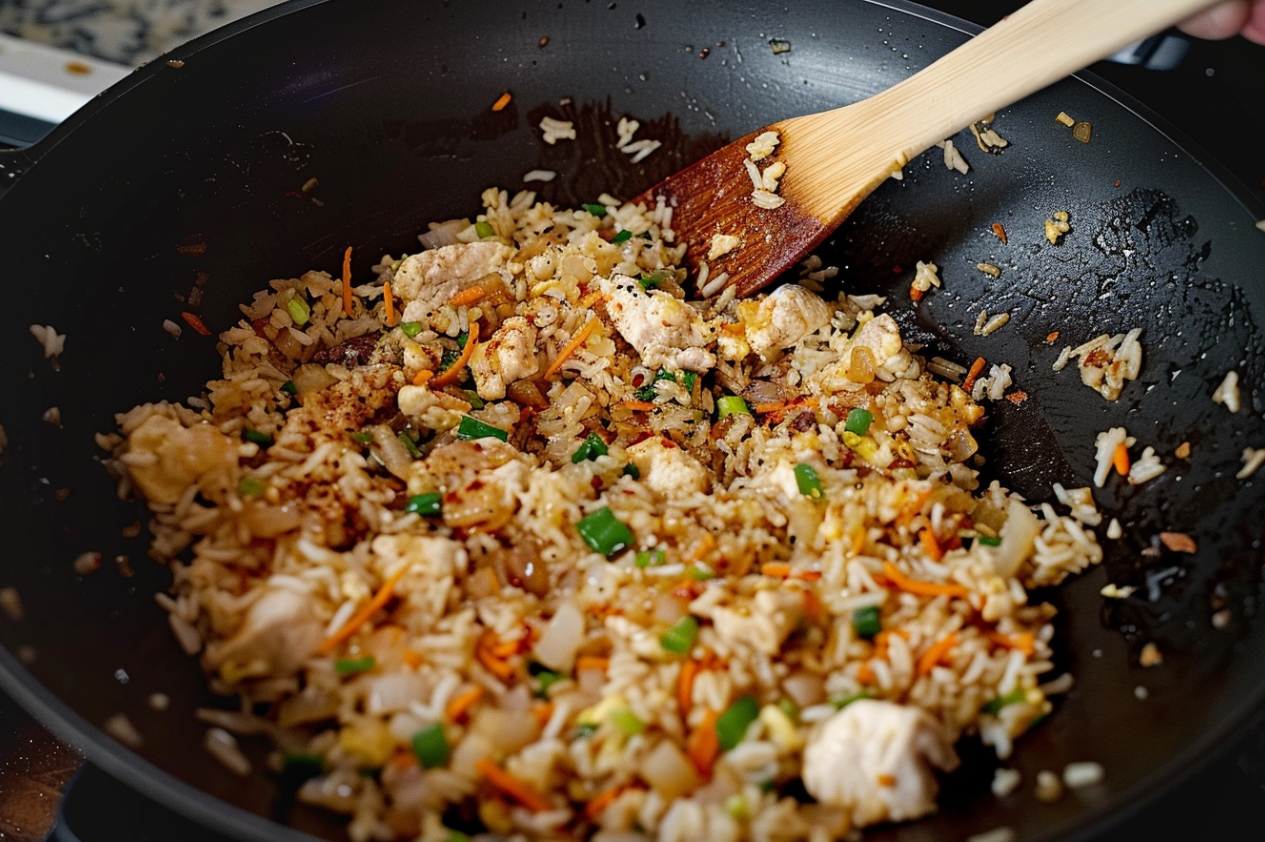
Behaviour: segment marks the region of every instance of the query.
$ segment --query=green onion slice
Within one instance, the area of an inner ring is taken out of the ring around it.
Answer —
[[[617,233],[612,239],[612,243],[617,244],[621,244],[631,239],[633,235],[630,230],[624,229]]]
[[[599,457],[607,454],[609,449],[603,439],[595,433],[590,433],[573,455],[572,461],[575,465],[585,461],[594,461]]]
[[[845,422],[845,431],[861,436],[866,434],[873,419],[872,413],[867,410],[859,408],[854,408],[849,413]]]
[[[415,321],[408,321],[398,324],[401,331],[409,338],[415,338],[423,329],[421,322]]]
[[[376,659],[372,656],[366,656],[361,658],[347,659],[337,659],[334,664],[336,672],[340,675],[349,675],[368,671],[373,669],[376,665]]]
[[[274,442],[273,436],[249,428],[243,429],[242,438],[245,440],[256,444],[264,448],[271,447]]]
[[[859,700],[870,698],[870,694],[866,691],[859,691],[834,700],[831,702],[837,709],[841,709]]]
[[[688,572],[690,578],[696,581],[708,581],[716,578],[716,573],[704,565],[699,564],[691,567]]]
[[[582,205],[584,209],[595,217],[602,218],[607,215],[607,211],[604,205],[596,203],[586,203]]]
[[[494,236],[495,232],[491,225],[486,222],[476,222],[475,229],[477,236],[481,239],[485,239]]]
[[[465,440],[474,440],[491,437],[504,441],[508,441],[508,432],[468,416],[463,416],[457,431],[457,438]]]
[[[824,495],[819,474],[810,464],[800,463],[795,466],[794,471],[798,488],[801,494],[815,500],[823,499]]]
[[[359,431],[351,435],[351,437],[357,444],[366,445],[372,443],[373,439],[372,433],[368,431]]]
[[[657,272],[649,274],[642,273],[639,278],[638,283],[647,291],[658,287],[666,277],[663,272]]]
[[[879,608],[875,606],[866,606],[856,609],[853,613],[852,621],[853,627],[858,636],[868,640],[872,638],[882,630],[882,626]]]
[[[419,762],[424,769],[429,769],[444,765],[448,762],[450,755],[450,748],[442,723],[435,723],[420,730],[413,735],[412,742],[412,748]]]
[[[663,649],[668,652],[675,654],[688,654],[693,646],[699,630],[699,624],[697,619],[690,615],[686,615],[680,619],[660,636],[660,642]]]
[[[603,507],[586,516],[577,522],[576,529],[591,549],[608,557],[630,546],[633,542],[633,535],[627,526],[618,519],[610,507]]]
[[[1026,694],[1022,688],[1015,688],[1011,692],[993,699],[988,702],[981,707],[981,712],[986,714],[995,715],[1008,705],[1019,703],[1025,700]]]
[[[721,748],[726,751],[731,750],[741,742],[750,726],[759,717],[759,705],[751,695],[744,695],[738,699],[716,720],[715,727]]]
[[[265,487],[262,481],[254,477],[243,477],[238,484],[237,490],[239,495],[246,497],[259,497],[263,495],[265,491]]]
[[[640,480],[640,470],[634,463],[627,463],[622,471],[623,475],[628,476],[635,480]]]
[[[298,393],[297,385],[292,380],[288,380],[280,387],[282,391],[292,396]]]
[[[581,723],[577,725],[574,733],[575,739],[583,739],[591,737],[597,731],[599,726],[594,723]]]
[[[325,759],[321,754],[302,752],[286,752],[283,756],[283,774],[296,777],[309,778],[324,773]]]
[[[981,535],[977,537],[978,543],[984,546],[988,546],[993,547],[1000,546],[1001,541],[999,537]]]
[[[797,722],[799,717],[799,708],[793,700],[784,698],[778,701],[777,706],[787,718],[793,722]]]
[[[719,398],[717,402],[718,412],[718,417],[722,419],[730,415],[744,414],[749,415],[751,414],[746,402],[742,397],[730,395]]]
[[[624,736],[634,736],[645,732],[647,724],[628,709],[617,709],[609,714],[608,719]]]
[[[413,513],[425,516],[438,516],[442,514],[442,495],[438,493],[426,493],[410,497],[405,509],[406,513]]]
[[[665,551],[660,548],[650,550],[640,551],[635,555],[635,563],[638,568],[645,568],[653,566],[661,566],[665,563],[666,555]]]
[[[416,443],[406,432],[402,431],[397,434],[398,439],[412,458],[416,459],[421,457],[421,452]]]
[[[299,326],[303,326],[309,321],[311,313],[310,306],[303,297],[297,295],[286,302],[286,307],[294,323]]]

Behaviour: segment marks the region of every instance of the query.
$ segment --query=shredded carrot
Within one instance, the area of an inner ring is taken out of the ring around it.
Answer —
[[[384,283],[384,297],[386,321],[387,327],[394,327],[396,320],[396,311],[394,303],[394,298],[390,281]]]
[[[918,662],[917,667],[918,674],[923,675],[929,674],[934,667],[955,647],[958,641],[956,632],[951,632],[943,638],[936,642],[923,653]]]
[[[945,595],[964,598],[969,594],[969,590],[963,585],[935,583],[916,580],[909,577],[889,562],[884,562],[884,576],[892,585],[900,590],[920,595],[931,596]]]
[[[1021,404],[1027,400],[1028,396],[1026,392],[1017,390],[1006,394],[1004,397],[1016,406]]]
[[[476,285],[460,291],[453,295],[449,302],[455,307],[469,306],[474,304],[486,296],[487,292],[483,286]]]
[[[197,315],[186,311],[181,313],[181,316],[186,323],[198,333],[204,336],[210,336],[212,333]]]
[[[876,677],[868,661],[862,663],[857,671],[856,680],[863,685],[874,685],[876,682]]]
[[[531,784],[513,775],[499,767],[488,757],[475,762],[475,768],[494,788],[533,812],[542,812],[552,809],[553,805],[546,796],[537,791]]]
[[[599,300],[601,300],[603,296],[600,290],[596,290],[589,293],[580,299],[577,306],[581,309],[586,309],[590,307]]]
[[[751,407],[753,411],[759,414],[771,414],[783,412],[796,407],[815,407],[819,402],[816,397],[809,397],[801,399],[798,398],[786,401],[780,401],[756,403]]]
[[[394,769],[402,771],[416,765],[418,761],[414,753],[406,750],[399,750],[391,757],[389,765]]]
[[[991,227],[993,232],[1000,240],[1003,245],[1007,243],[1007,237],[1005,229],[1001,223],[993,223]]]
[[[705,533],[688,559],[692,562],[701,560],[707,556],[716,546],[716,539],[709,533]]]
[[[933,493],[933,489],[927,489],[918,494],[915,498],[905,505],[897,516],[896,521],[897,525],[902,526],[908,526],[916,515],[919,514],[926,503],[931,497]]]
[[[553,715],[554,711],[554,705],[550,702],[543,702],[533,706],[532,711],[534,717],[539,725],[543,727],[547,724]]]
[[[385,580],[381,587],[366,604],[341,626],[338,630],[321,642],[317,649],[320,654],[327,654],[349,638],[379,610],[387,604],[393,595],[395,586],[400,580],[408,569],[408,565],[403,565]]]
[[[545,373],[545,378],[550,378],[558,372],[567,359],[571,357],[579,348],[585,344],[598,328],[599,322],[598,317],[592,317],[576,333],[560,351],[558,355]]]
[[[700,665],[698,661],[690,659],[682,663],[677,686],[678,703],[680,712],[683,717],[687,716],[692,706],[694,680],[699,671]]]
[[[480,664],[494,675],[503,680],[507,679],[514,674],[514,668],[504,659],[509,656],[500,657],[494,650],[500,646],[494,633],[489,630],[480,637],[475,646],[475,655]],[[515,652],[517,649],[517,643],[515,643]]]
[[[452,722],[460,721],[468,712],[473,705],[478,702],[485,692],[482,686],[476,686],[451,698],[445,708],[445,719]]]
[[[1056,330],[1047,335],[1046,340],[1049,343],[1056,342],[1061,332]]]
[[[891,788],[896,786],[897,780],[895,776],[890,774],[879,774],[876,778],[876,782],[880,787]]]
[[[912,302],[918,302],[924,296],[924,292],[916,287],[911,286],[909,295]]]
[[[796,570],[786,563],[768,562],[761,565],[761,574],[768,576],[786,579],[793,578],[805,581],[818,581],[822,575],[820,571],[812,570]]]
[[[988,633],[989,639],[1002,646],[1017,650],[1028,656],[1033,655],[1035,639],[1031,633],[1025,632],[1014,635],[1009,635],[996,631]]]
[[[445,386],[457,381],[461,373],[469,362],[478,343],[479,331],[478,321],[470,322],[468,338],[458,358],[447,369],[435,376],[429,381],[432,388]]]
[[[962,385],[962,389],[969,393],[972,389],[975,381],[982,372],[986,363],[984,357],[978,357],[972,364]]]
[[[601,792],[588,801],[584,808],[585,817],[592,822],[596,822],[600,816],[628,787],[623,785],[616,785]]]
[[[943,556],[943,551],[933,531],[929,526],[920,531],[919,536],[921,545],[925,553],[934,561],[939,561]]]
[[[866,529],[858,527],[853,534],[852,551],[853,556],[860,555],[865,547],[868,537]]]
[[[351,278],[351,259],[353,248],[349,245],[345,251],[343,260],[342,271],[342,293],[344,314],[349,317],[353,314]]]
[[[624,406],[633,411],[652,411],[657,408],[657,405],[651,402],[636,400],[622,400]]]
[[[604,672],[609,668],[609,658],[602,656],[589,656],[581,656],[576,659],[575,667],[577,672],[588,670],[596,670]]]
[[[1120,442],[1117,446],[1113,454],[1112,461],[1117,473],[1123,476],[1128,474],[1131,466],[1127,446],[1124,442]]]
[[[494,112],[498,112],[504,109],[511,101],[512,98],[511,93],[507,91],[502,93],[492,106],[491,110]]]
[[[417,670],[422,664],[423,660],[420,654],[410,649],[406,649],[403,653],[402,657],[406,665],[411,669]]]
[[[433,378],[435,373],[431,370],[427,369],[420,369],[413,378],[412,384],[416,386],[423,386]]]
[[[519,653],[522,647],[522,638],[517,638],[512,640],[500,642],[489,647],[489,651],[498,658],[505,659]]]
[[[701,774],[710,775],[720,751],[719,737],[716,731],[716,722],[719,717],[719,713],[711,709],[706,709],[698,727],[687,737],[687,755],[695,767]]]
[[[825,607],[818,596],[811,590],[806,589],[802,591],[804,616],[809,620],[815,622],[820,621],[825,615]]]

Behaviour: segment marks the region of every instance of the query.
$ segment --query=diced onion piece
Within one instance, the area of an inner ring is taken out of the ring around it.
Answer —
[[[697,789],[701,782],[693,765],[683,752],[671,740],[663,740],[645,755],[640,765],[640,776],[665,799],[674,799],[685,795]]]
[[[1032,552],[1034,541],[1040,531],[1040,524],[1037,518],[1022,501],[1011,499],[1007,511],[1007,519],[1000,531],[1001,542],[992,556],[993,566],[999,576],[1006,577],[1014,576],[1024,560]]]
[[[564,602],[558,608],[554,615],[546,625],[533,650],[534,658],[548,668],[563,673],[570,673],[574,665],[577,650],[584,639],[585,623],[583,614],[573,603]]]

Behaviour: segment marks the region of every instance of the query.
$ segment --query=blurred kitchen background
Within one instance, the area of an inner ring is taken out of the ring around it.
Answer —
[[[136,67],[201,34],[275,4],[275,0],[0,0],[0,145],[26,145],[44,135],[82,103]],[[1091,70],[1145,104],[1202,147],[1262,202],[1265,197],[1265,48],[1238,38],[1223,42],[1196,41],[1172,34],[1141,43]],[[65,786],[79,765],[78,755],[27,717],[12,701],[0,695],[0,841],[27,842],[42,840],[50,825]],[[1246,834],[1229,828],[1247,803],[1249,815],[1265,819],[1265,731],[1256,730],[1197,782],[1182,804],[1202,804],[1206,809],[1154,817],[1147,836],[1156,840],[1200,838],[1260,839],[1260,821]],[[1012,0],[925,0],[922,4],[986,27],[1023,4]]]

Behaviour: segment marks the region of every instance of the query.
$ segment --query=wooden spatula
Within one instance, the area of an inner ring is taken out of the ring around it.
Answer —
[[[652,208],[661,196],[673,210],[672,225],[678,242],[687,244],[686,264],[693,274],[706,261],[712,280],[724,272],[740,296],[759,290],[804,257],[847,217],[863,199],[918,154],[998,110],[1069,75],[1135,41],[1154,34],[1213,4],[1216,0],[1035,0],[894,87],[846,107],[779,121],[735,141],[635,198]],[[771,131],[779,141],[772,154],[762,157],[747,148],[756,138]],[[763,180],[785,166],[774,191],[757,195],[751,169],[758,170]]]

